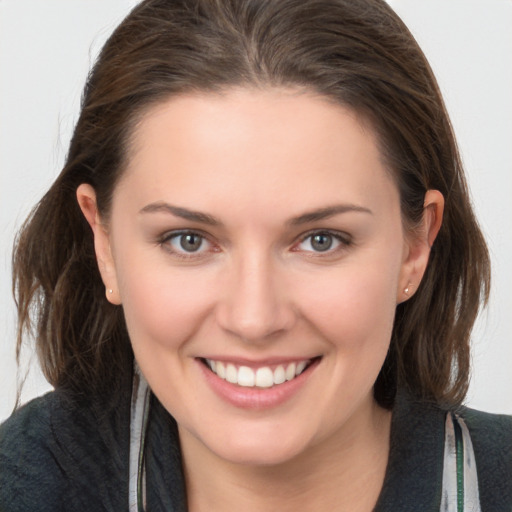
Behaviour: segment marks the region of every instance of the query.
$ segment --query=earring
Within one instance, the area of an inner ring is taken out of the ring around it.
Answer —
[[[404,290],[404,293],[407,295],[409,295],[410,291],[410,287],[412,286],[412,282],[411,284],[410,282]]]
[[[121,304],[119,296],[119,292],[116,288],[116,292],[114,295],[114,289],[110,288],[106,288],[105,291],[106,300],[112,304],[115,305],[119,305]]]

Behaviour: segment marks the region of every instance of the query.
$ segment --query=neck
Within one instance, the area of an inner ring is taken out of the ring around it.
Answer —
[[[375,405],[351,429],[345,428],[287,462],[276,465],[247,465],[235,464],[217,457],[198,440],[185,431],[180,430],[187,491],[189,512],[213,512],[231,510],[243,510],[247,512],[266,510],[279,510],[283,512],[295,512],[315,510],[331,510],[357,512],[369,512],[374,508],[381,490],[388,460],[391,413]]]

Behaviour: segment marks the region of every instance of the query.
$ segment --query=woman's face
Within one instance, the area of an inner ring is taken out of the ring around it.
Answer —
[[[382,163],[372,131],[348,111],[312,94],[273,89],[267,90],[233,90],[223,94],[183,95],[152,108],[137,127],[128,168],[114,192],[108,233],[96,228],[98,256],[106,286],[114,290],[109,299],[122,304],[136,360],[156,396],[178,422],[182,440],[191,439],[212,454],[234,462],[273,464],[286,461],[311,449],[362,429],[376,408],[371,390],[388,351],[396,304],[406,299],[403,289],[419,279],[418,256],[423,249],[417,249],[403,233],[397,188]]]

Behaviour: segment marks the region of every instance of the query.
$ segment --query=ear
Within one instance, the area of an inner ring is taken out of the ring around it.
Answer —
[[[97,208],[96,195],[94,188],[88,184],[81,184],[76,191],[77,200],[82,212],[90,226],[93,232],[96,257],[100,273],[104,284],[106,288],[106,294],[107,300],[113,304],[117,305],[121,304],[113,256],[111,250],[109,234],[105,226],[102,222]]]
[[[405,245],[404,255],[398,287],[397,294],[397,304],[405,301],[412,297],[418,288],[427,267],[431,249],[439,231],[442,223],[444,207],[444,198],[440,191],[434,190],[428,190],[425,195],[422,221],[420,227],[411,234],[406,236],[409,238]]]

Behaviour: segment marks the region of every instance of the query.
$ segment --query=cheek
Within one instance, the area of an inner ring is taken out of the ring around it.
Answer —
[[[393,265],[385,271],[382,266],[361,263],[355,266],[348,266],[326,274],[308,284],[303,281],[304,286],[299,294],[302,298],[302,310],[307,318],[325,337],[344,351],[363,353],[365,349],[374,350],[378,344],[385,353],[389,344],[393,324],[396,305],[396,291],[399,265]]]
[[[185,340],[190,338],[208,313],[212,300],[211,291],[216,288],[208,285],[209,276],[200,271],[188,269],[185,271],[156,263],[148,265],[147,259],[143,257],[118,262],[120,291],[127,327],[134,348],[142,343],[146,346],[158,344],[163,348],[168,347],[177,348]]]
[[[390,343],[396,306],[396,278],[378,268],[367,267],[359,271],[353,268],[347,273],[343,272],[317,283],[312,295],[316,299],[309,302],[309,308],[304,307],[309,324],[313,326],[330,348],[326,362],[329,366],[331,378],[325,389],[325,395],[333,398],[339,407],[325,423],[335,427],[340,420],[340,414],[345,418],[371,391],[384,362]]]

